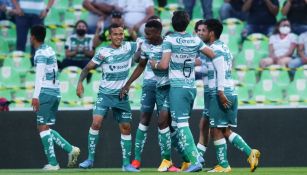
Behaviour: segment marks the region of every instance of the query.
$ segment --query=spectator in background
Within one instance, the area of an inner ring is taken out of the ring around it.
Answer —
[[[303,33],[299,36],[298,43],[298,47],[297,51],[299,56],[289,62],[288,67],[291,68],[297,68],[305,64],[307,64],[307,31]],[[291,72],[293,75],[295,71],[291,71]]]
[[[96,30],[95,35],[93,41],[93,47],[95,48],[99,47],[102,43],[102,42],[106,42],[106,44],[110,44],[111,42],[110,38],[109,37],[109,30],[105,29],[105,30],[101,27],[104,25],[100,24],[104,21],[99,20],[101,21],[98,21]],[[124,23],[121,12],[114,12],[112,13],[111,24],[116,24],[120,26],[124,26]],[[137,37],[136,33],[133,29],[129,29],[125,27],[124,28],[124,40],[127,41],[135,41]]]
[[[117,5],[117,0],[84,0],[83,3],[83,7],[87,10],[89,11],[89,16],[87,20],[88,26],[88,30],[89,34],[94,34],[97,26],[97,21],[99,21],[100,17],[104,22],[104,28],[108,28],[108,27],[110,24],[111,15],[112,11],[121,11],[121,10]]]
[[[123,10],[123,14],[125,26],[135,31],[139,34],[143,36],[144,36],[144,32],[145,24],[150,17],[154,15],[154,4],[153,0],[118,0],[119,7],[120,6]]]
[[[235,18],[239,19],[243,21],[245,21],[247,17],[247,13],[242,11],[243,3],[244,5],[244,0],[224,0],[224,2],[220,9],[220,17],[221,21],[222,21],[228,18]]]
[[[277,64],[286,67],[292,58],[297,42],[297,38],[295,34],[291,33],[290,34],[291,30],[290,22],[286,19],[282,19],[277,23],[273,34],[269,39],[269,57],[261,60],[260,63],[260,67],[263,68],[267,67],[273,64]]]
[[[47,15],[55,0],[48,0],[48,3],[46,7],[45,2],[44,0],[29,1],[27,0],[12,0],[13,6],[14,4],[15,9],[16,17],[15,15],[16,32],[17,36],[16,41],[16,50],[21,51],[25,51],[26,47],[28,32],[31,27],[35,25],[43,25],[44,23],[44,19]],[[31,55],[34,56],[35,52],[35,50],[32,45],[31,48]],[[34,65],[33,58],[33,56],[31,60],[32,65]]]
[[[287,18],[291,23],[293,33],[294,33],[298,35],[307,31],[307,0],[287,0],[284,4],[282,10],[282,14],[285,16],[287,16]]]
[[[206,19],[211,19],[213,17],[212,6],[212,0],[200,0],[202,8],[203,14],[203,18]],[[193,19],[193,9],[195,5],[196,0],[183,0],[183,4],[185,9],[188,13],[190,17],[190,19]]]
[[[75,29],[75,34],[73,34],[67,38],[65,46],[66,52],[65,50],[65,54],[66,58],[63,61],[61,65],[61,69],[62,69],[68,66],[76,66],[82,69],[84,68],[90,59],[94,56],[94,52],[92,44],[93,42],[93,35],[87,34],[87,31],[88,27],[86,22],[82,20],[80,20],[76,22]]]
[[[15,17],[14,17],[16,13],[16,9],[15,11],[13,4],[11,0],[0,0],[0,21],[3,20],[9,20],[15,23]]]
[[[267,35],[271,34],[272,33],[274,29],[274,25],[276,24],[276,15],[278,14],[279,6],[279,1],[277,0],[246,0],[243,5],[242,10],[247,13],[249,14],[247,18],[247,24],[246,28],[245,28],[242,33],[244,39],[245,38],[250,34],[255,33],[261,33]]]
[[[0,112],[3,111],[9,111],[9,106],[10,102],[5,98],[0,98]]]

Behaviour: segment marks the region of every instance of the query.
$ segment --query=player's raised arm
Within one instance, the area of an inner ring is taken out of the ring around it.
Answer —
[[[213,50],[208,46],[203,43],[204,44],[201,48],[200,50],[203,54],[212,59],[215,57],[215,54]]]
[[[80,75],[77,87],[77,96],[81,98],[83,95],[84,90],[82,82],[83,82],[83,81],[87,76],[90,70],[95,69],[96,65],[96,63],[95,63],[91,60],[83,69]]]

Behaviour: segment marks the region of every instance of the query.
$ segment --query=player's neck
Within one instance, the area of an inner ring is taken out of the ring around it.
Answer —
[[[117,49],[121,47],[121,45],[117,45],[111,44],[110,47],[114,49]]]
[[[218,39],[213,38],[210,38],[209,45],[211,45]]]
[[[43,44],[45,43],[42,42],[35,42],[34,44],[33,42],[33,46],[36,50],[37,49]]]
[[[163,41],[163,40],[160,36],[160,38],[153,42],[151,43],[154,45],[161,45]]]

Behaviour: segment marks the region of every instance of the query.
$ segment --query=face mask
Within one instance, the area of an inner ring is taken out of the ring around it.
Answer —
[[[285,34],[291,33],[289,32],[291,31],[290,27],[286,26],[281,27],[279,29],[280,33]]]
[[[84,36],[86,32],[86,30],[82,29],[77,29],[76,32],[79,36]]]

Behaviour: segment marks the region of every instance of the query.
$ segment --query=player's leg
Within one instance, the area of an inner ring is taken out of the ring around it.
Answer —
[[[80,149],[77,147],[73,146],[56,131],[57,130],[51,129],[51,135],[54,143],[60,147],[65,151],[68,153],[68,162],[67,166],[69,167],[73,167],[77,162],[77,159],[80,154]],[[55,117],[55,114],[58,108],[60,102],[60,98],[58,98],[58,101],[54,103],[52,107],[53,114]]]
[[[136,132],[135,145],[135,158],[132,162],[132,165],[136,168],[140,168],[141,162],[141,156],[147,136],[147,132],[149,124],[150,124],[151,118],[155,106],[156,100],[155,93],[156,86],[154,85],[147,85],[142,88],[141,108],[141,113],[140,122],[138,128]]]
[[[226,139],[225,139],[222,131],[223,129],[228,127],[228,120],[224,111],[219,103],[220,103],[217,95],[212,95],[211,97],[210,95],[209,108],[209,116],[211,132],[212,132],[213,142],[215,147],[217,160],[218,160],[218,165],[209,171],[207,172],[229,172],[232,170],[231,169],[228,162],[227,155],[227,148]]]
[[[182,148],[187,157],[188,157],[191,164],[189,168],[185,171],[190,172],[195,171],[199,171],[202,169],[202,165],[199,163],[198,159],[199,155],[195,144],[193,136],[189,127],[189,122],[188,122],[193,105],[194,100],[196,95],[196,89],[173,88],[171,86],[170,93],[170,109],[172,117],[173,119],[174,117],[177,122],[179,137],[179,141]]]
[[[40,94],[39,98],[40,106],[39,110],[37,113],[37,126],[44,149],[44,151],[48,161],[48,164],[44,166],[43,170],[56,170],[60,169],[60,168],[56,159],[56,157],[54,149],[54,145],[51,134],[51,130],[49,126],[55,124],[55,118],[53,110],[52,112],[52,107],[55,102],[56,104],[57,98],[57,97],[45,94]]]
[[[206,92],[204,94],[204,108],[203,115],[200,120],[199,125],[199,140],[197,146],[198,151],[201,157],[203,157],[207,149],[210,138],[209,120],[209,113],[208,106],[209,108],[209,103],[210,97],[209,99],[209,94],[210,93]]]
[[[107,115],[109,107],[108,105],[112,104],[112,102],[109,97],[103,94],[98,94],[98,97],[96,102],[93,108],[93,116],[92,123],[89,129],[88,138],[88,157],[86,160],[79,164],[79,167],[82,168],[89,168],[93,167],[93,166],[95,155],[96,146],[98,142],[99,136],[99,131],[102,125],[103,120]]]
[[[213,140],[216,151],[216,156],[218,161],[218,165],[217,165],[212,169],[207,172],[230,172],[231,170],[231,169],[228,162],[227,155],[227,144],[222,131],[223,128],[219,128],[215,127],[211,129],[211,132],[213,132]]]
[[[260,153],[257,149],[251,149],[250,147],[244,140],[240,135],[234,132],[228,127],[227,129],[226,127],[223,133],[226,139],[227,137],[229,141],[232,145],[233,145],[238,149],[244,152],[248,157],[248,161],[250,165],[250,168],[252,172],[255,171],[258,166],[259,161]],[[227,114],[229,125],[229,126],[234,127],[238,126],[237,125],[237,112],[238,104],[237,95],[227,95],[228,101],[229,99],[232,103],[232,107],[227,111],[228,116]]]

